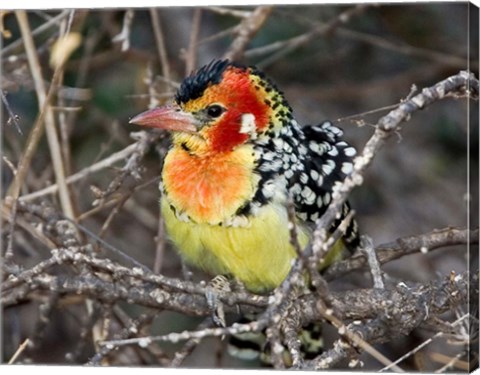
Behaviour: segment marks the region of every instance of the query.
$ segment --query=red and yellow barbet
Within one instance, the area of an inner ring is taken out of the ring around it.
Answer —
[[[255,292],[266,292],[275,288],[284,280],[290,269],[296,253],[291,245],[287,209],[287,201],[289,194],[294,202],[298,223],[300,245],[307,246],[315,222],[328,207],[335,184],[340,183],[351,170],[355,149],[341,139],[342,131],[328,122],[313,126],[299,127],[282,92],[256,68],[243,66],[224,60],[217,60],[203,67],[183,81],[176,95],[174,104],[145,112],[132,119],[131,123],[169,130],[173,133],[173,144],[164,160],[161,189],[162,193],[161,206],[168,234],[186,261],[214,275],[228,275],[237,279],[249,290]],[[350,247],[358,245],[356,222],[352,221],[343,238],[343,243]],[[338,244],[331,252],[327,265],[338,256],[344,245]],[[347,203],[343,211],[343,217],[350,211]],[[331,229],[340,223],[341,217]]]

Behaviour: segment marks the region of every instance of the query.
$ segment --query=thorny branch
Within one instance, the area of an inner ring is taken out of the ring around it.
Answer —
[[[204,298],[202,287],[187,288],[191,293],[176,290],[163,282],[163,277],[146,274],[137,269],[126,268],[107,260],[85,255],[74,249],[59,249],[52,252],[52,258],[43,264],[16,276],[12,275],[7,279],[3,287],[1,301],[5,307],[31,298],[34,294],[47,297],[52,292],[65,298],[69,296],[83,296],[108,304],[120,301],[128,301],[133,304],[176,311],[192,315],[207,316],[211,313]],[[390,289],[365,289],[340,292],[331,292],[329,301],[337,319],[356,321],[347,329],[354,329],[357,334],[361,334],[363,339],[371,343],[388,341],[393,335],[405,335],[418,326],[428,317],[441,314],[455,306],[466,303],[468,296],[468,285],[478,285],[478,277],[476,273],[464,273],[426,284],[418,284],[410,286],[401,283]],[[254,323],[236,324],[226,328],[210,328],[193,332],[173,333],[157,337],[135,338],[104,343],[112,345],[145,344],[155,341],[175,341],[237,333],[258,331],[266,326],[266,321]],[[299,306],[297,319],[303,324],[321,319],[323,315],[315,295],[307,294],[297,301]],[[90,275],[70,277],[66,275],[56,276],[44,271],[54,265],[69,265],[87,265],[90,270]],[[338,360],[348,356],[346,348],[332,350]],[[333,353],[327,352],[322,357],[307,365],[321,368],[324,358]],[[255,296],[251,296],[251,301],[238,299],[234,303],[256,302]],[[189,284],[177,280],[179,289]],[[260,298],[263,306],[269,302],[264,298]],[[358,324],[358,320],[367,321],[365,326]],[[235,310],[235,306],[230,306],[229,311]]]
[[[471,273],[467,272],[458,275],[452,274],[441,281],[410,287],[401,282],[394,289],[386,290],[371,289],[366,294],[346,292],[350,295],[344,300],[346,304],[337,304],[340,300],[333,296],[332,305],[336,315],[344,319],[348,318],[355,320],[345,327],[346,332],[354,333],[370,344],[385,342],[401,335],[407,334],[415,327],[419,325],[428,318],[438,315],[450,310],[454,304],[464,297],[466,302],[469,286],[476,289],[478,294],[478,271]],[[307,368],[330,368],[343,359],[350,358],[357,349],[339,340],[334,347],[307,364]],[[361,308],[350,315],[347,304],[352,304]],[[362,298],[365,307],[369,305],[366,310],[362,310],[360,304],[357,305],[357,297]],[[359,323],[358,319],[372,319],[364,324]]]
[[[157,309],[171,310],[194,316],[208,316],[212,313],[205,299],[205,286],[153,274],[139,268],[125,267],[108,259],[99,258],[90,252],[88,248],[79,249],[70,235],[64,230],[65,222],[51,211],[44,218],[50,218],[47,228],[51,235],[64,233],[67,246],[51,250],[51,257],[33,268],[11,274],[4,282],[2,288],[1,303],[7,307],[35,298],[48,299],[52,293],[66,300],[70,296],[81,296],[92,299],[104,304],[112,304],[121,301]],[[329,292],[329,303],[337,319],[356,323],[346,328],[355,330],[355,334],[361,334],[364,341],[371,343],[387,341],[393,335],[407,334],[428,318],[440,314],[467,301],[467,284],[476,285],[477,275],[464,273],[426,284],[415,284],[407,287],[404,283],[384,289],[359,289],[343,292]],[[157,337],[137,337],[105,343],[110,349],[119,345],[138,344],[145,346],[154,341],[196,340],[210,336],[221,336],[244,332],[258,332],[267,327],[280,316],[284,316],[287,322],[292,318],[291,312],[295,310],[295,326],[322,319],[325,315],[318,307],[318,297],[314,293],[298,297],[294,309],[287,308],[286,312],[273,311],[264,314],[255,322],[247,324],[237,324],[224,328],[208,328],[193,332],[173,333]],[[235,313],[240,305],[243,311],[257,311],[272,304],[269,297],[252,295],[244,292],[234,292],[224,298],[228,312]],[[333,366],[353,352],[343,344],[327,352],[334,360],[325,362],[326,354],[312,362],[295,361],[304,368],[323,368]],[[89,271],[80,275],[74,275],[51,273],[58,265],[68,269],[79,268]],[[293,334],[291,325],[285,324],[284,329],[287,338]],[[19,204],[20,213],[27,209],[25,202]],[[359,320],[365,322],[365,326],[357,324]],[[465,241],[457,235],[457,241]],[[453,244],[451,238],[445,244]],[[461,231],[465,237],[467,231]],[[36,212],[31,207],[29,212]],[[437,240],[437,248],[441,248]],[[396,327],[394,333],[391,327]]]

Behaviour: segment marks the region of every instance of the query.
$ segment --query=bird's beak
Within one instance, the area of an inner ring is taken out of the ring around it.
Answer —
[[[173,131],[195,133],[197,132],[197,124],[198,122],[192,114],[181,110],[178,106],[171,105],[167,106],[156,108],[141,113],[130,120],[128,123]]]

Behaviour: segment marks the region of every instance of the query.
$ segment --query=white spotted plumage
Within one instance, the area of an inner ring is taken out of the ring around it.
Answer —
[[[268,172],[268,178],[259,181],[264,193],[257,197],[262,204],[273,197],[272,188],[281,189],[279,184],[269,184],[269,179],[276,180],[280,176],[284,177],[285,188],[292,197],[295,204],[297,216],[302,222],[315,222],[323,213],[331,202],[333,190],[339,184],[353,171],[353,158],[356,153],[355,149],[341,138],[343,131],[329,122],[313,126],[300,127],[294,119],[290,118],[285,121],[285,126],[278,131],[268,134],[271,138],[258,139],[259,146],[257,150],[260,155],[258,166],[259,172]],[[349,236],[352,241],[355,237],[356,225],[351,224]],[[349,208],[346,203],[342,216],[348,214]]]

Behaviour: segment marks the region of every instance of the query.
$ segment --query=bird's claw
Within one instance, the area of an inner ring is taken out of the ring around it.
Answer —
[[[226,327],[224,308],[223,304],[220,299],[221,296],[226,293],[231,292],[230,282],[226,277],[222,275],[218,275],[209,282],[207,286],[205,294],[209,308],[211,309],[212,315],[213,320],[216,325],[222,327]]]

